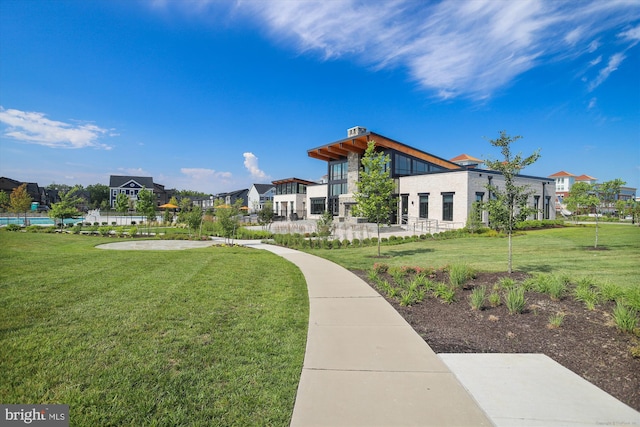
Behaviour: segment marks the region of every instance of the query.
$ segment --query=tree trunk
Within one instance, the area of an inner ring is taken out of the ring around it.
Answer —
[[[509,231],[508,236],[508,274],[511,275],[512,273],[512,233],[513,232]]]
[[[596,226],[595,239],[595,243],[594,248],[598,249],[597,248],[598,244],[598,237],[599,225],[599,221],[597,209],[595,215],[597,216],[595,217],[596,221]]]
[[[378,221],[377,226],[377,231],[378,249],[378,257],[382,256],[381,255],[381,251],[380,246],[381,246],[380,235],[380,225]]]

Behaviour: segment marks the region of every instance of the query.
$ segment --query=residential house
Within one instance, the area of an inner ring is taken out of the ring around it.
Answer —
[[[317,183],[307,180],[294,177],[273,181],[275,187],[274,206],[274,210],[277,216],[280,217],[293,220],[302,219],[307,217],[307,202],[308,200],[307,187],[315,185]]]
[[[597,178],[585,174],[578,176],[564,171],[560,171],[549,176],[549,178],[554,178],[556,185],[556,209],[562,212],[563,216],[569,214],[564,203],[564,198],[568,196],[574,183],[583,182],[591,185],[595,185],[597,190]],[[622,186],[615,200],[634,200],[636,196],[636,188]]]
[[[10,196],[14,189],[25,183],[26,185],[26,190],[35,205],[47,205],[49,206],[53,203],[58,203],[60,200],[57,190],[50,190],[40,186],[36,183],[26,183],[6,177],[0,177],[0,190],[6,193]]]
[[[111,175],[110,178],[110,206],[115,208],[115,202],[118,194],[123,193],[125,194],[134,202],[138,200],[138,193],[144,188],[154,191],[155,189],[152,177],[123,176]]]
[[[273,202],[276,190],[276,187],[272,184],[253,184],[251,188],[248,193],[248,201],[247,205],[249,213],[256,213],[264,207],[265,203],[269,201]]]
[[[491,184],[499,188],[504,187],[504,178],[500,172],[477,168],[482,161],[471,156],[463,155],[447,160],[360,127],[355,127],[347,130],[347,138],[308,150],[308,156],[327,162],[328,174],[328,184],[307,187],[307,202],[311,207],[309,217],[317,217],[322,205],[341,221],[359,221],[350,213],[355,201],[354,197],[361,168],[361,160],[369,141],[374,141],[377,149],[390,157],[389,169],[390,174],[396,185],[397,210],[390,219],[391,224],[404,224],[415,227],[458,228],[464,227],[471,212],[473,203],[487,201],[491,196],[486,185]],[[531,218],[544,219],[555,219],[555,184],[553,179],[518,174],[515,185],[527,185],[531,191],[530,202],[539,212]],[[485,211],[482,215],[483,223],[489,220]]]

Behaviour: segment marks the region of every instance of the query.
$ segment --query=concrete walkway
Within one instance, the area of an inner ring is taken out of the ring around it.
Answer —
[[[351,272],[329,261],[298,251],[252,241],[236,241],[235,243],[272,252],[297,265],[306,279],[310,303],[309,328],[304,362],[291,423],[292,427],[311,426],[575,426],[613,425],[618,426],[640,426],[640,414],[546,356],[537,354],[436,354],[399,314],[376,292]],[[171,249],[186,249],[189,245],[175,241],[155,241],[159,246],[125,242],[104,245],[122,249]]]

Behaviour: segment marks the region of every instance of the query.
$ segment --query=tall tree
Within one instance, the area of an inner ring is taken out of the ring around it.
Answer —
[[[136,203],[136,211],[145,217],[145,220],[147,228],[147,236],[149,233],[150,229],[149,229],[151,221],[155,221],[156,217],[156,210],[155,199],[153,191],[143,187],[137,194],[138,199]]]
[[[392,196],[395,190],[395,184],[389,173],[387,166],[390,161],[389,156],[375,150],[375,141],[369,141],[368,146],[361,161],[363,168],[360,172],[360,176],[357,185],[357,191],[354,195],[356,204],[353,210],[353,215],[364,217],[377,224],[378,248],[378,256],[380,256],[380,225],[389,223],[391,214],[396,207],[396,203]]]
[[[31,205],[32,199],[26,190],[27,183],[24,183],[17,187],[14,188],[10,196],[10,207],[13,212],[15,212],[19,219],[19,214],[23,213],[25,217],[25,225],[26,223],[26,212],[30,209]]]
[[[82,214],[77,208],[78,205],[82,203],[82,199],[77,195],[83,188],[79,186],[71,189],[61,195],[61,201],[57,203],[52,204],[51,210],[48,212],[49,217],[55,220],[60,219],[60,228],[62,229],[64,225],[64,220],[70,218],[77,218]]]
[[[90,199],[89,202],[90,206],[95,209],[98,208],[102,208],[104,201],[109,201],[109,187],[103,184],[99,184],[90,185],[86,187],[87,192],[88,191]]]
[[[486,167],[501,173],[504,179],[504,189],[492,184],[486,186],[492,196],[486,204],[489,214],[490,223],[492,227],[502,230],[508,234],[508,273],[512,274],[512,233],[518,221],[524,220],[530,215],[537,211],[526,202],[531,193],[526,185],[516,186],[516,178],[525,167],[534,163],[540,157],[539,150],[524,158],[520,153],[514,155],[511,151],[511,144],[522,138],[521,136],[508,136],[505,131],[501,131],[499,138],[489,141],[492,146],[500,148],[502,160],[485,160]]]

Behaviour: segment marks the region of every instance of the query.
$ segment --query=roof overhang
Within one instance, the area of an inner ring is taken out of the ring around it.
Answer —
[[[367,148],[369,141],[374,141],[376,146],[382,148],[391,149],[437,165],[447,169],[461,169],[460,165],[414,148],[380,135],[373,132],[368,132],[341,140],[319,147],[308,150],[308,156],[314,158],[328,162],[341,159],[347,157],[348,153],[355,153],[359,155],[363,154]]]

